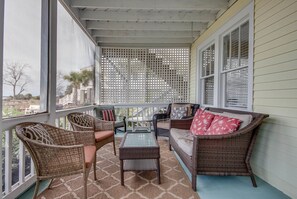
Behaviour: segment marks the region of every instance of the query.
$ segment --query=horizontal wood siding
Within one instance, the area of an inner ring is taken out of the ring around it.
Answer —
[[[254,111],[266,113],[271,115],[264,123],[261,128],[252,159],[252,165],[255,173],[266,181],[293,198],[297,198],[297,98],[297,0],[255,0],[254,58],[254,94],[253,107]]]
[[[254,71],[253,100],[253,111],[266,113],[270,115],[261,127],[252,158],[252,166],[256,175],[263,179],[292,198],[297,198],[297,93],[297,0],[254,0]],[[197,78],[197,47],[209,38],[242,9],[251,2],[248,0],[238,0],[197,39],[193,44],[191,50],[191,71],[190,76],[191,80],[190,98],[192,102],[196,101],[197,95],[196,91],[198,86],[196,82]]]

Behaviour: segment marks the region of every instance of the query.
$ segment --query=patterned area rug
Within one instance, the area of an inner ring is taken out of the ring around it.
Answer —
[[[157,183],[156,171],[134,172],[125,172],[124,176],[125,182],[125,186],[120,186],[120,163],[117,150],[117,157],[113,153],[112,144],[107,144],[97,152],[97,176],[98,180],[94,182],[93,171],[89,174],[88,185],[88,198],[105,199],[109,198],[114,199],[124,198],[131,199],[149,199],[153,198],[160,199],[173,199],[177,198],[182,199],[199,199],[198,194],[191,189],[191,184],[176,158],[173,152],[168,150],[168,140],[163,139],[159,140],[161,155],[160,164],[161,162],[161,185]],[[83,184],[82,175],[75,175],[53,180],[52,188],[45,191],[37,197],[43,199],[64,198],[82,198],[83,194]],[[120,142],[120,138],[117,137],[116,146],[119,146]]]

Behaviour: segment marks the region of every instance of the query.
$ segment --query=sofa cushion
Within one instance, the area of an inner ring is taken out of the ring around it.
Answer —
[[[242,121],[240,126],[239,129],[241,129],[248,125],[249,124],[250,124],[253,119],[252,115],[248,114],[238,114],[227,112],[220,113],[214,112],[213,112],[206,110],[206,112],[209,112],[216,115],[219,115],[227,117],[234,118],[238,119]]]
[[[173,111],[174,107],[186,107],[188,112],[187,111],[187,116],[190,116],[192,114],[192,110],[191,105],[190,103],[184,104],[179,104],[173,103],[171,107],[171,111],[170,118],[172,114],[172,109]]]
[[[200,135],[206,134],[205,133],[211,124],[212,121],[215,116],[215,115],[209,112],[204,111],[201,109],[199,109],[196,113],[194,117],[191,125],[190,130],[193,133],[191,134]]]
[[[245,127],[249,124],[250,124],[253,118],[252,115],[248,114],[238,114],[226,112],[223,112],[224,116],[231,117],[229,118],[234,118],[238,119],[242,121],[240,126],[239,129],[241,129]]]
[[[171,138],[174,139],[177,144],[187,155],[192,156],[193,148],[193,134],[188,130],[172,128],[171,127],[170,132]]]
[[[215,116],[210,126],[205,133],[207,135],[219,135],[228,134],[233,132],[237,130],[240,125],[241,121],[241,120],[235,118],[231,118],[220,115],[215,115]]]
[[[183,106],[184,107],[173,107],[173,108],[171,112],[171,119],[181,119],[186,116],[188,116],[188,108]]]

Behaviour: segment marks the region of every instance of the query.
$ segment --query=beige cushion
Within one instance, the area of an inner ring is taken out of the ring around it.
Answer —
[[[171,138],[175,140],[178,145],[187,155],[192,156],[193,150],[193,134],[188,130],[172,128],[170,130]]]
[[[157,124],[157,128],[168,129],[170,128],[170,119],[165,119],[167,120],[158,120]]]
[[[192,112],[191,105],[190,103],[186,104],[177,104],[173,103],[171,106],[171,113],[175,106],[176,107],[186,107],[188,111],[187,116],[190,116]]]
[[[252,115],[248,114],[238,114],[226,112],[223,112],[224,115],[228,117],[235,118],[241,120],[242,122],[239,128],[240,129],[244,128],[246,126],[251,123],[252,119],[253,119]]]

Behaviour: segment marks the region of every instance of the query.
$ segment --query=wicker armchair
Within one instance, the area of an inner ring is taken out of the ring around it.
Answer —
[[[170,123],[170,117],[171,113],[172,103],[170,103],[167,108],[166,113],[158,113],[153,115],[153,125],[156,138],[159,136],[162,136],[169,137]],[[200,105],[199,104],[181,103],[176,103],[174,104],[181,105],[185,105],[190,104],[191,108],[191,116],[194,116]]]
[[[90,131],[94,132],[96,150],[100,149],[103,146],[111,142],[113,143],[114,153],[114,155],[116,155],[115,142],[113,128],[114,130],[114,123],[111,121],[106,121],[97,119],[94,117],[90,115],[78,112],[74,112],[67,115],[68,120],[75,131]],[[96,156],[95,158],[94,171],[96,170]],[[95,178],[96,180],[96,176],[95,174]]]
[[[264,119],[270,115],[252,112],[248,112],[216,108],[205,108],[208,110],[215,113],[221,113],[226,112],[236,114],[250,114],[252,117],[252,121],[245,127],[230,134],[222,135],[203,135],[193,136],[189,131],[193,118],[178,120],[171,120],[171,127],[169,141],[169,149],[174,148],[175,151],[183,161],[192,174],[192,187],[196,192],[196,179],[198,174],[203,175],[220,175],[224,176],[227,175],[250,176],[254,187],[257,186],[252,169],[250,164],[250,160],[258,131],[261,124]],[[176,135],[182,136],[187,139],[187,144],[183,146],[179,142]]]
[[[22,123],[16,126],[16,133],[18,137],[24,144],[31,156],[34,163],[37,179],[33,198],[37,197],[40,181],[46,179],[51,179],[51,182],[55,178],[76,174],[82,173],[84,182],[84,198],[87,198],[87,180],[91,167],[95,158],[96,150],[94,139],[94,133],[89,131],[87,132],[75,132],[62,129],[42,123],[29,122],[25,123]]]
[[[114,133],[115,131],[115,134],[117,129],[121,131],[126,132],[126,117],[124,116],[117,116],[115,115],[115,111],[114,106],[110,105],[99,105],[94,108],[94,112],[96,116],[96,118],[101,119],[99,120],[104,120],[103,113],[104,110],[111,110],[115,118],[114,125]],[[123,126],[123,130],[122,128]]]

